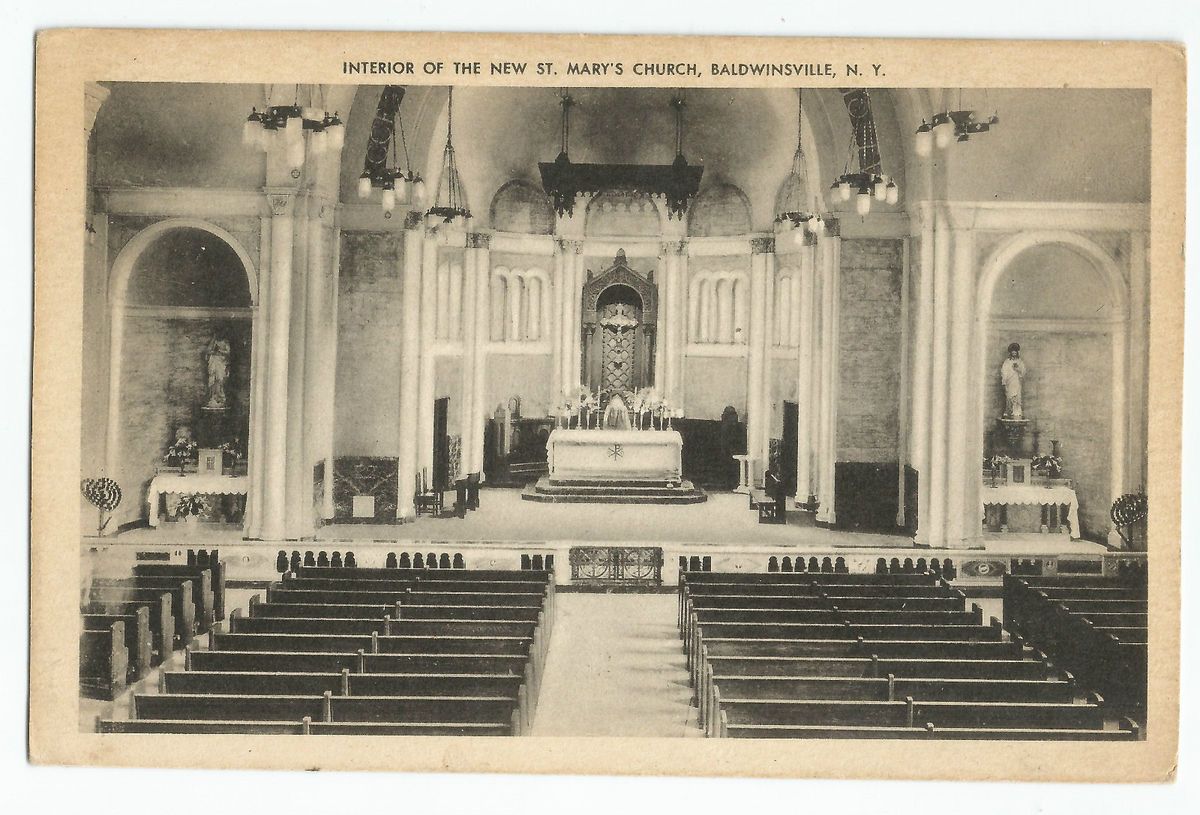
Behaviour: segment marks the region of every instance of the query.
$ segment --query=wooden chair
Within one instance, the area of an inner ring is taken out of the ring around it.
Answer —
[[[416,490],[414,498],[415,511],[418,516],[424,511],[435,517],[441,514],[443,507],[443,496],[441,490],[430,484],[427,468],[422,468],[421,472],[416,477]]]
[[[758,523],[763,524],[786,524],[786,498],[783,483],[773,471],[767,470],[764,479],[764,489],[751,489],[751,502],[758,511]]]

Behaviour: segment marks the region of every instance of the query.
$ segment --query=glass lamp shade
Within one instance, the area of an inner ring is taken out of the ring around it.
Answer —
[[[844,202],[849,200],[851,196],[851,184],[847,181],[841,181],[838,186],[840,199]]]
[[[357,184],[357,193],[359,198],[366,198],[370,195],[372,187],[371,179],[369,174],[365,172],[359,177]]]
[[[305,158],[305,144],[303,140],[290,141],[287,147],[287,161],[289,168],[296,169],[303,165]]]
[[[870,212],[871,206],[871,196],[868,190],[862,189],[856,197],[856,212],[861,216],[865,216]]]
[[[474,225],[474,221],[473,216],[467,215],[462,221],[464,231],[469,233],[473,231]]]
[[[887,192],[886,189],[886,185],[883,178],[877,178],[873,184],[873,192],[875,199],[881,202],[885,201]]]
[[[403,205],[407,204],[410,196],[410,190],[411,184],[401,175],[395,179],[396,202]]]
[[[933,131],[936,144],[939,149],[944,149],[950,145],[953,140],[954,133],[954,129],[951,123],[947,121],[938,125]]]
[[[890,205],[895,205],[898,201],[898,187],[894,181],[889,181],[886,187],[886,203]]]
[[[299,118],[293,117],[289,117],[286,121],[284,130],[289,143],[290,144],[302,141],[303,131],[303,121]]]
[[[425,199],[425,182],[418,174],[412,182],[412,203],[415,208],[421,208]]]
[[[805,238],[805,228],[796,228],[792,230],[792,239],[794,244],[798,246],[803,245]],[[811,221],[807,222],[811,224]]]
[[[916,133],[914,141],[914,149],[918,156],[922,157],[926,157],[931,154],[934,140],[931,129],[919,129]]]
[[[329,138],[327,146],[330,150],[339,151],[343,148],[345,136],[345,126],[338,122],[326,128],[326,132]]]
[[[326,152],[328,145],[328,134],[323,130],[314,130],[310,138],[311,149],[314,155],[321,155]]]
[[[382,205],[383,211],[389,213],[394,210],[396,203],[396,197],[394,188],[390,186],[384,188],[382,196]]]

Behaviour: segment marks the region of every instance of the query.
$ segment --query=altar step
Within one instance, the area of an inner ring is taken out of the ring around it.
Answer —
[[[660,482],[614,482],[592,481],[551,482],[548,477],[543,477],[534,484],[527,486],[520,497],[524,500],[552,503],[610,503],[633,504],[695,504],[704,502],[708,499],[705,493],[686,480],[676,487],[667,486]]]

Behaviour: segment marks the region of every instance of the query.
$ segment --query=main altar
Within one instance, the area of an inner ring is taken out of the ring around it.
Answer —
[[[578,415],[572,417],[564,405],[560,426],[551,432],[547,444],[547,474],[523,493],[522,498],[530,501],[687,504],[707,501],[706,494],[682,478],[682,436],[669,426],[669,412],[660,400],[652,400],[645,390],[631,394],[629,402],[618,392],[609,398],[602,413],[598,410],[599,400],[584,391],[577,397]]]

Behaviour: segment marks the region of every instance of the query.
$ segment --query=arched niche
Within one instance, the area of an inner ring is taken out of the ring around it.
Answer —
[[[988,434],[997,434],[997,418],[1004,410],[1004,395],[999,372],[1010,343],[1019,343],[1027,372],[1022,384],[1023,413],[1031,422],[1022,453],[1031,454],[1032,432],[1037,430],[1040,454],[1050,454],[1053,440],[1059,441],[1067,477],[1071,478],[1079,500],[1080,529],[1072,533],[1104,542],[1112,531],[1108,513],[1112,500],[1124,491],[1127,429],[1127,281],[1112,257],[1089,237],[1066,231],[1041,231],[1016,234],[1000,244],[984,264],[978,288],[977,313],[978,424],[980,443],[986,445]],[[992,435],[994,449],[1000,437]]]
[[[750,201],[743,191],[733,183],[719,182],[703,188],[693,202],[688,214],[688,235],[694,237],[702,237],[749,234],[752,230],[752,219]]]
[[[552,234],[554,230],[555,218],[553,207],[549,198],[539,187],[527,181],[516,179],[508,182],[499,189],[492,200],[490,210],[490,226],[497,231],[533,234]]]
[[[652,273],[645,278],[629,266],[623,250],[619,250],[612,265],[597,275],[590,273],[582,291],[581,314],[581,338],[583,381],[591,391],[625,392],[653,385],[655,372],[655,338],[657,319],[658,294]]]
[[[217,226],[197,219],[167,219],[141,230],[115,257],[111,279],[111,310],[108,426],[106,440],[106,473],[117,479],[130,498],[122,508],[119,523],[147,515],[144,493],[178,427],[187,426],[200,446],[215,447],[227,442],[248,453],[253,328],[258,281],[247,251],[234,236]],[[212,351],[223,357],[227,372],[223,400],[213,401],[209,369]]]

